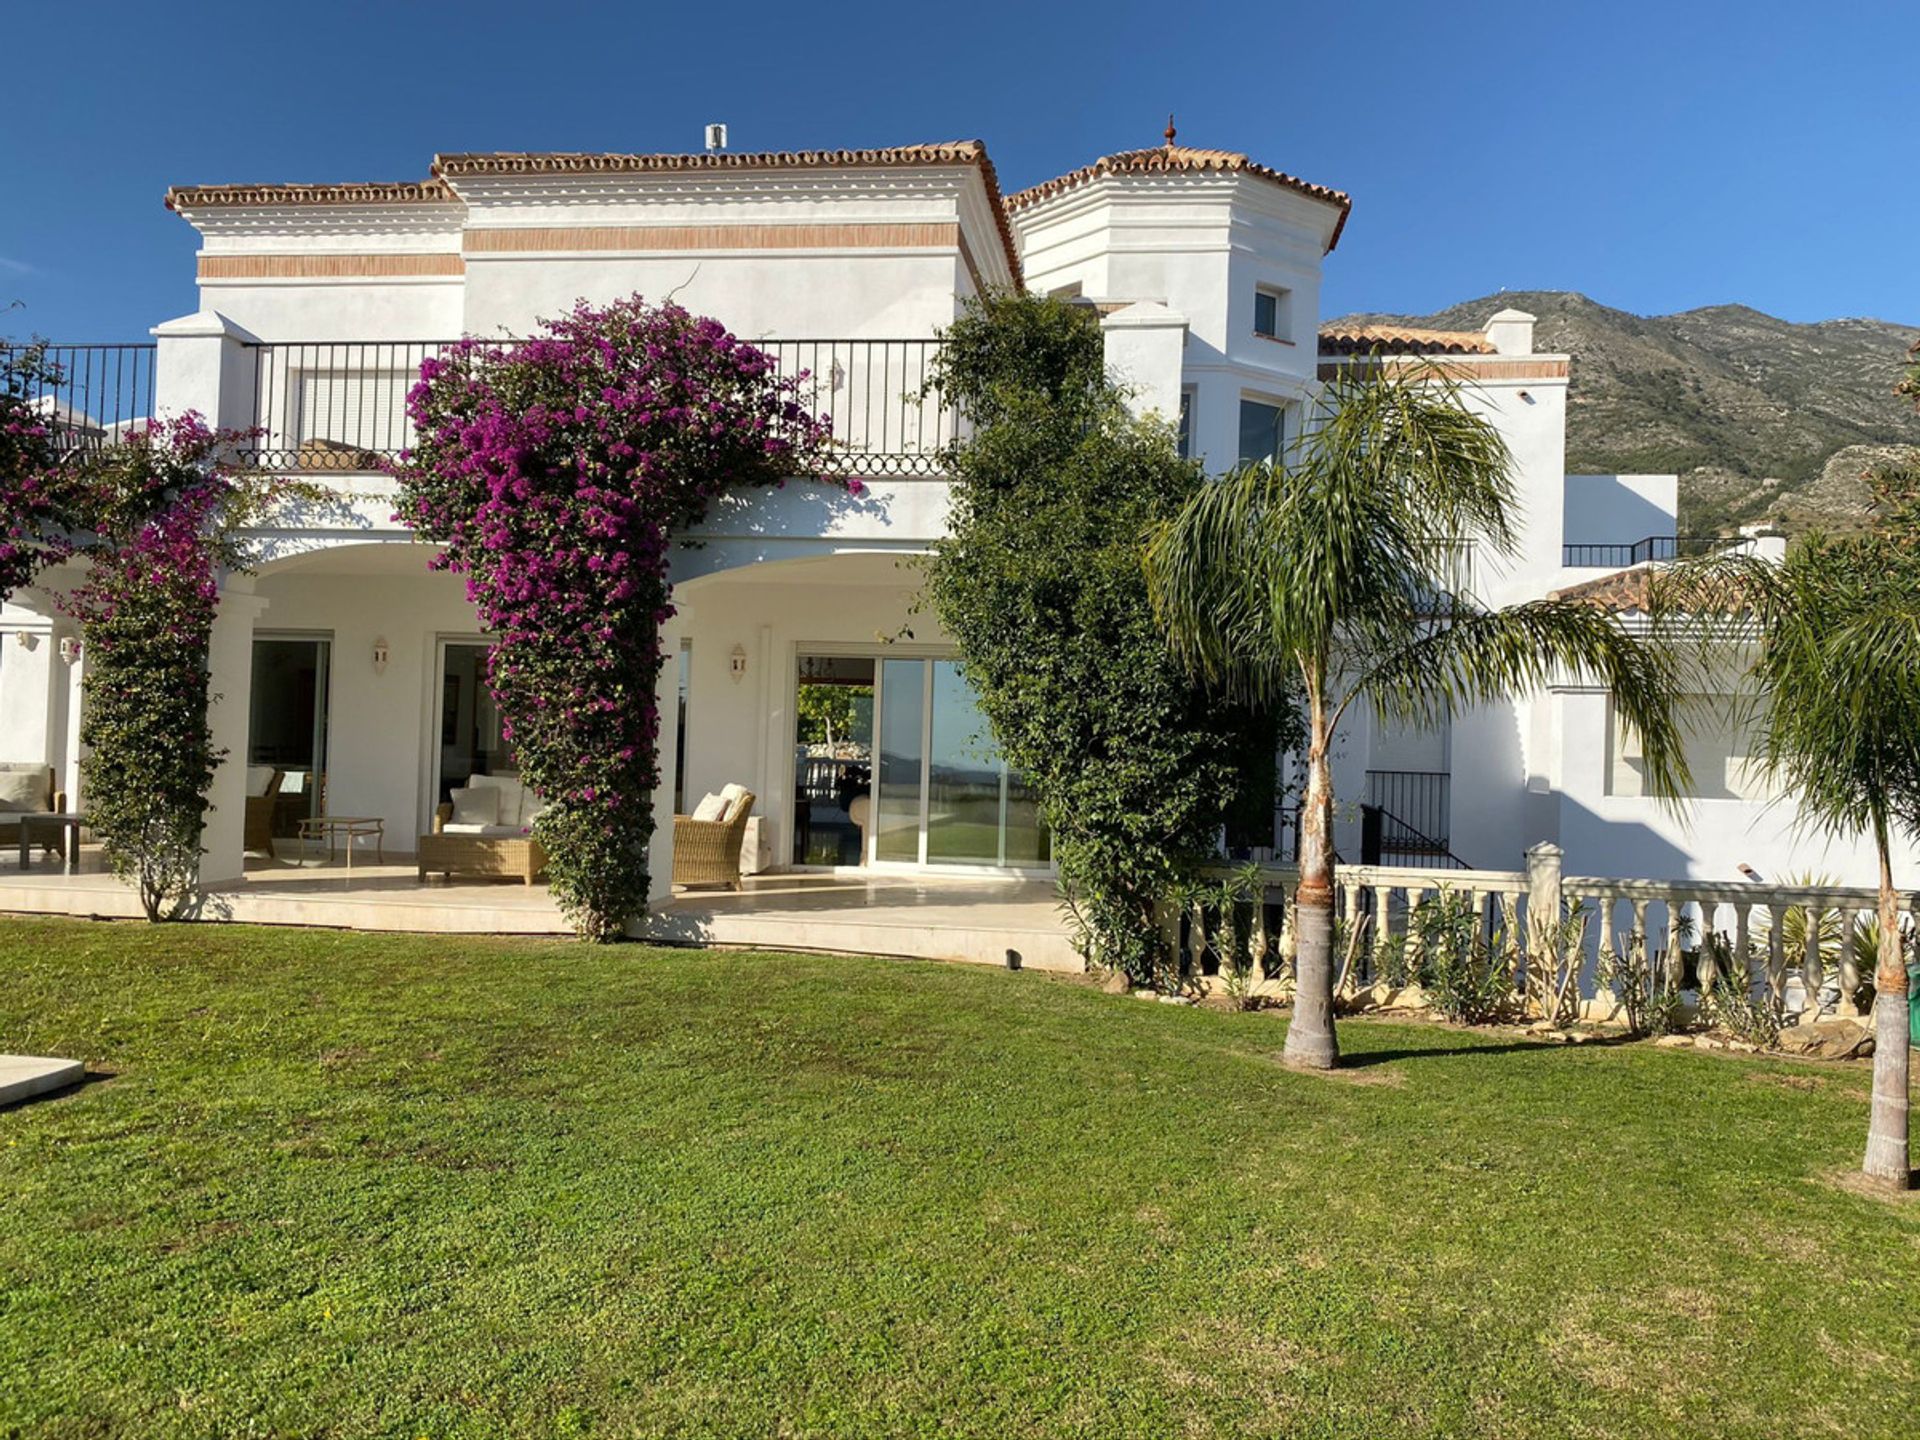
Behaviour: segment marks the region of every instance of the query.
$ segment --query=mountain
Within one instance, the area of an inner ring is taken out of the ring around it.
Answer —
[[[1574,292],[1502,292],[1427,315],[1361,315],[1346,319],[1461,330],[1480,328],[1494,311],[1509,305],[1537,316],[1535,350],[1572,355],[1567,467],[1572,473],[1679,473],[1683,533],[1719,533],[1743,522],[1772,521],[1794,530],[1816,519],[1831,523],[1861,513],[1865,492],[1859,472],[1891,447],[1920,445],[1920,413],[1892,393],[1920,328],[1872,319],[1841,319],[1797,325],[1743,306],[1727,304],[1649,318],[1610,308]]]

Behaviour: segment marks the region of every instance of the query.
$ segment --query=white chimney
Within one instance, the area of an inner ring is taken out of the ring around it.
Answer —
[[[1496,353],[1503,355],[1528,355],[1533,353],[1533,333],[1536,317],[1518,309],[1506,308],[1494,314],[1486,323],[1484,330]]]
[[[726,150],[728,142],[727,127],[724,123],[708,123],[705,128],[705,148],[708,153],[718,153]]]

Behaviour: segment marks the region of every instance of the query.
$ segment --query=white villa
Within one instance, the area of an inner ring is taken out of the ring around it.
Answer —
[[[1524,510],[1524,546],[1511,564],[1474,555],[1476,591],[1495,602],[1584,587],[1630,612],[1634,566],[1673,555],[1677,540],[1675,477],[1566,474],[1569,357],[1536,352],[1532,316],[1502,309],[1472,333],[1325,328],[1320,279],[1349,219],[1349,197],[1228,152],[1175,145],[1117,154],[1010,196],[978,142],[804,154],[443,154],[422,180],[395,184],[189,185],[165,203],[199,233],[197,312],[154,325],[150,346],[56,347],[71,422],[104,430],[135,416],[197,410],[221,426],[261,429],[253,461],[328,482],[340,500],[260,538],[266,562],[225,589],[212,653],[215,738],[229,753],[214,788],[204,879],[217,886],[299,854],[297,821],[321,813],[379,819],[383,837],[360,836],[355,863],[407,858],[455,788],[514,768],[480,675],[485,643],[460,579],[428,572],[424,550],[392,517],[392,482],[377,469],[410,441],[402,398],[422,358],[456,336],[519,336],[580,298],[673,297],[808,373],[864,494],[802,484],[738,495],[677,553],[658,811],[662,820],[733,782],[757,796],[749,869],[876,876],[1046,875],[1049,849],[1022,784],[995,756],[937,621],[917,605],[917,558],[942,536],[949,496],[939,451],[966,419],[920,389],[943,328],[971,295],[1010,285],[1076,298],[1098,310],[1110,364],[1211,468],[1276,454],[1294,433],[1320,378],[1358,353],[1444,354],[1513,449]],[[1343,856],[1512,869],[1530,844],[1556,841],[1571,873],[1677,881],[1822,873],[1845,885],[1871,884],[1870,850],[1803,833],[1747,772],[1739,738],[1702,725],[1691,756],[1699,793],[1679,812],[1646,797],[1604,691],[1570,683],[1457,716],[1437,733],[1379,733],[1356,713],[1342,741],[1340,792],[1368,802],[1340,819]],[[72,808],[85,811],[77,738],[85,651],[52,600],[57,574],[0,611],[0,759],[49,765]],[[825,744],[801,704],[813,690],[851,691],[850,720]],[[454,890],[377,864],[388,885],[431,908]],[[673,826],[662,822],[651,866],[665,903]]]

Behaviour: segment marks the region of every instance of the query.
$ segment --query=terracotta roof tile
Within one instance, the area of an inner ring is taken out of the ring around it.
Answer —
[[[169,210],[245,207],[324,205],[380,205],[452,202],[455,198],[448,186],[435,179],[418,182],[329,184],[242,184],[171,187],[164,201]]]
[[[828,169],[895,167],[960,164],[979,167],[1008,265],[1017,282],[1021,271],[996,172],[981,140],[962,140],[873,149],[776,152],[707,152],[686,154],[468,153],[436,156],[431,170],[436,178],[495,175],[660,173],[729,170]]]
[[[1351,208],[1351,199],[1346,193],[1312,183],[1255,162],[1244,153],[1167,144],[1160,147],[1117,153],[1008,197],[1007,210],[1017,212],[1102,176],[1115,175],[1235,173],[1264,179],[1339,208],[1340,215],[1326,248],[1331,251],[1337,243]]]
[[[1496,350],[1487,336],[1481,331],[1448,331],[1384,324],[1337,324],[1324,327],[1319,333],[1319,349],[1322,354],[1367,354],[1377,350],[1390,354],[1493,354]]]
[[[1655,565],[1644,563],[1551,591],[1548,599],[1591,604],[1615,613],[1634,612],[1645,613],[1649,608]]]

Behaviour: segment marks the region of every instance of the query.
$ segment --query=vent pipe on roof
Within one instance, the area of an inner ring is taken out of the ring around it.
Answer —
[[[709,123],[705,128],[705,151],[710,154],[718,153],[726,150],[728,142],[727,127],[724,123]]]

